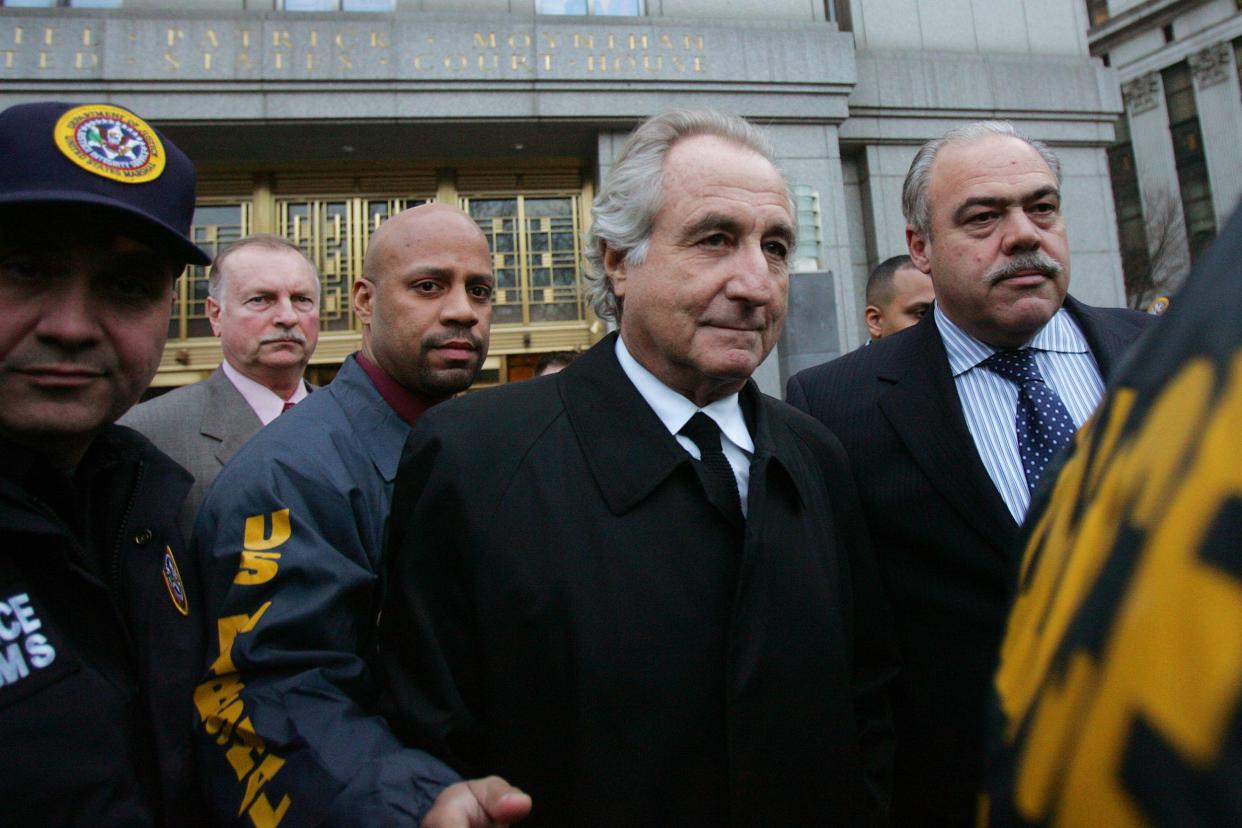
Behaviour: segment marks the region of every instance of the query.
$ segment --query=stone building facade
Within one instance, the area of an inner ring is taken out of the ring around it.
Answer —
[[[280,233],[305,246],[324,272],[324,331],[316,361],[323,379],[359,341],[347,298],[369,233],[391,212],[424,200],[454,200],[471,212],[489,235],[501,284],[486,382],[524,377],[540,352],[586,347],[605,330],[582,303],[579,247],[593,194],[629,130],[641,119],[671,106],[712,106],[741,114],[765,126],[797,194],[801,235],[787,334],[758,377],[765,390],[779,394],[787,374],[857,347],[866,336],[861,320],[866,273],[877,262],[906,248],[898,193],[916,146],[958,122],[1002,116],[1055,148],[1063,160],[1075,295],[1091,303],[1120,306],[1125,300],[1107,154],[1122,101],[1117,76],[1089,53],[1087,6],[1077,0],[535,0],[4,0],[0,15],[0,105],[43,99],[104,100],[132,107],[167,132],[199,165],[202,185],[196,233],[207,248],[256,230]],[[220,358],[203,320],[204,273],[192,271],[182,280],[180,302],[158,384],[176,385],[202,377]]]
[[[1090,16],[1090,51],[1116,70],[1126,108],[1118,124],[1117,139],[1109,151],[1124,268],[1134,304],[1142,306],[1159,294],[1172,292],[1236,207],[1242,190],[1242,3],[1236,0],[1093,0],[1088,3]]]

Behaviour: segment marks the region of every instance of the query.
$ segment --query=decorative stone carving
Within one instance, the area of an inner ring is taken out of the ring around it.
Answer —
[[[1130,115],[1137,115],[1154,109],[1158,106],[1162,88],[1158,72],[1151,72],[1132,80],[1123,85],[1122,92],[1125,103]]]
[[[1233,70],[1231,55],[1232,50],[1227,42],[1218,42],[1187,58],[1193,73],[1196,87],[1203,89],[1227,80],[1229,72]]]

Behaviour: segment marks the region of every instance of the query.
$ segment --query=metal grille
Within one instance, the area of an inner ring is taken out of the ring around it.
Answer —
[[[420,197],[317,199],[277,198],[278,233],[301,248],[319,269],[322,288],[320,327],[322,331],[347,331],[356,328],[350,297],[354,281],[361,275],[364,254],[369,238],[385,219],[403,210],[433,200]]]
[[[191,229],[191,239],[214,259],[218,252],[230,243],[250,234],[252,225],[252,205],[250,200],[221,201],[201,201],[196,208]],[[208,267],[193,265],[187,267],[178,283],[178,302],[170,320],[169,337],[175,339],[212,336],[206,313],[205,301],[207,296]]]
[[[581,242],[580,199],[577,195],[519,196],[497,197],[476,196],[461,199],[461,206],[473,217],[487,236],[497,282],[493,320],[495,325],[572,321],[585,320],[581,263],[578,253]]]

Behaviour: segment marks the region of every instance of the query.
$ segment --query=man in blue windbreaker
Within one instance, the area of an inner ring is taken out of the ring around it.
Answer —
[[[487,350],[495,283],[486,239],[472,219],[456,207],[433,203],[402,212],[383,224],[369,241],[362,277],[353,286],[354,311],[363,325],[362,350],[347,359],[334,381],[260,431],[223,469],[195,521],[194,550],[203,567],[207,610],[215,625],[207,673],[195,692],[203,770],[215,816],[228,825],[417,825],[444,790],[440,809],[474,815],[479,825],[508,822],[524,814],[530,800],[496,778],[466,783],[435,758],[400,743],[373,709],[374,686],[364,663],[379,608],[384,534],[397,466],[409,431],[426,408],[467,388],[481,369]]]

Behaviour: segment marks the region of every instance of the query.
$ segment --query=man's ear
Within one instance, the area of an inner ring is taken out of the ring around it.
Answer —
[[[221,304],[213,297],[209,295],[206,297],[205,304],[206,313],[214,336],[221,337],[221,327],[219,319],[222,308]]]
[[[867,305],[864,312],[864,319],[870,335],[874,339],[879,339],[882,335],[882,311],[876,305]]]
[[[373,312],[372,302],[374,297],[375,286],[363,276],[355,280],[352,291],[352,302],[356,316],[364,325],[370,323]]]
[[[926,236],[918,231],[911,225],[906,226],[906,237],[908,250],[914,265],[922,272],[928,274],[932,272],[928,253],[930,244]]]
[[[619,300],[623,298],[624,294],[628,266],[625,253],[609,247],[606,242],[600,242],[603,254],[602,258],[606,276],[610,281],[615,295]]]

